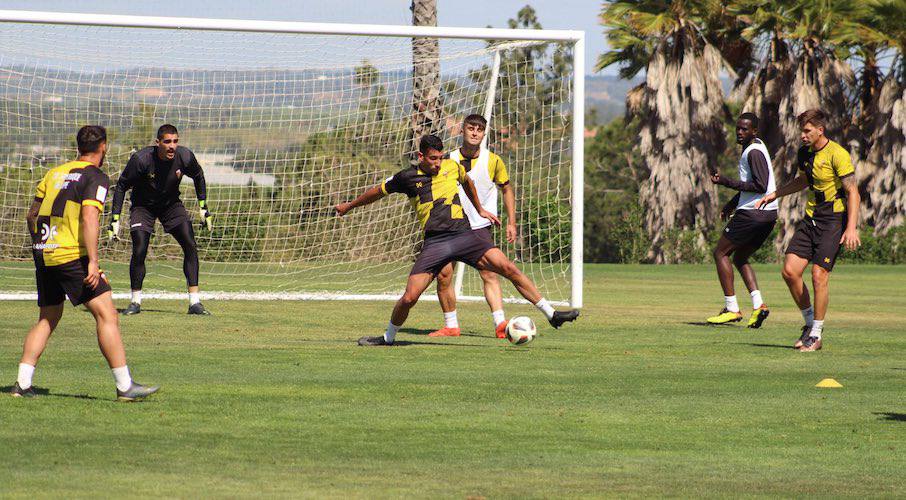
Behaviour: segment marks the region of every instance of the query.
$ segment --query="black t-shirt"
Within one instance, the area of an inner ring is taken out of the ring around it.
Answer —
[[[180,201],[180,192],[179,187],[183,175],[193,178],[198,200],[206,199],[206,186],[203,171],[192,151],[182,146],[177,146],[174,159],[169,161],[159,159],[156,146],[148,146],[133,154],[119,178],[115,188],[112,211],[115,215],[121,212],[126,191],[132,189],[131,199],[132,207],[141,206],[153,209],[162,209]]]

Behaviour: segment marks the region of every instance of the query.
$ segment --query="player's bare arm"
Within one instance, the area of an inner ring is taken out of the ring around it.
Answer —
[[[88,274],[83,280],[90,288],[95,289],[98,285],[101,278],[100,273],[98,253],[98,242],[100,227],[100,211],[97,207],[91,206],[82,206],[80,214],[82,233],[88,256]]]
[[[861,199],[855,177],[855,175],[849,175],[841,179],[842,185],[847,194],[847,226],[841,239],[841,243],[846,249],[851,251],[856,249],[861,243],[857,228]]]
[[[805,173],[803,172],[795,179],[782,186],[773,193],[769,193],[759,200],[755,205],[756,209],[761,209],[766,205],[778,199],[788,195],[796,193],[805,189],[808,185],[808,180]]]
[[[26,215],[26,219],[28,226],[28,230],[33,240],[34,240],[37,235],[37,230],[36,226],[37,220],[39,213],[40,207],[43,199],[35,199],[33,202]]]
[[[484,208],[481,204],[473,181],[467,175],[463,184],[463,188],[472,205],[477,208],[480,216],[489,220],[497,226],[501,225],[499,218],[486,210]]]
[[[513,243],[516,241],[518,234],[515,211],[515,190],[511,182],[508,182],[502,186],[504,206],[507,214],[506,238],[509,243]]]
[[[366,190],[363,194],[351,201],[341,203],[335,206],[334,209],[337,215],[342,217],[352,209],[370,204],[384,197],[386,195],[382,192],[380,184]]]

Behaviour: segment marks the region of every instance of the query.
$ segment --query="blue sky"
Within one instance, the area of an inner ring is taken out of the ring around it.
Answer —
[[[157,2],[109,0],[5,0],[0,5],[2,9],[119,14],[198,17],[214,17],[319,22],[386,24],[410,24],[409,0],[261,0],[251,1],[221,0],[181,0],[177,2]],[[519,9],[528,3],[535,9],[543,28],[582,30],[586,32],[587,46],[586,65],[587,73],[591,73],[597,58],[607,47],[597,17],[603,2],[590,0],[437,0],[439,24],[445,26],[468,27],[506,27],[506,20],[515,16]],[[616,68],[610,68],[601,74],[616,74]]]

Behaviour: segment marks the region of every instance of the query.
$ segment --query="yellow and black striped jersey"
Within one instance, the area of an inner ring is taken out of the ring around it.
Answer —
[[[416,167],[410,167],[395,174],[381,183],[381,190],[384,194],[401,193],[408,197],[418,219],[427,236],[432,236],[438,233],[456,232],[470,230],[471,226],[464,214],[458,192],[459,184],[466,182],[467,174],[462,164],[450,159],[444,159],[437,174],[433,176]]]
[[[845,192],[842,188],[842,183],[841,179],[854,174],[854,169],[849,152],[837,143],[833,141],[829,141],[824,147],[816,151],[812,150],[810,146],[804,146],[799,149],[797,157],[798,168],[806,174],[809,185],[809,190],[806,211],[807,217],[819,217],[846,213]]]
[[[56,266],[68,263],[88,254],[81,229],[81,206],[93,206],[103,211],[110,178],[102,171],[91,163],[82,161],[73,161],[51,169],[38,184],[35,199],[41,203],[35,228],[31,228],[33,235],[35,260],[38,265]]]

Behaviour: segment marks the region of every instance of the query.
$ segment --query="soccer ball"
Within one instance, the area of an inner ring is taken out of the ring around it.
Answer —
[[[536,334],[536,328],[534,323],[529,317],[523,316],[513,318],[509,321],[506,327],[506,337],[512,344],[519,345],[526,344],[532,341]]]

